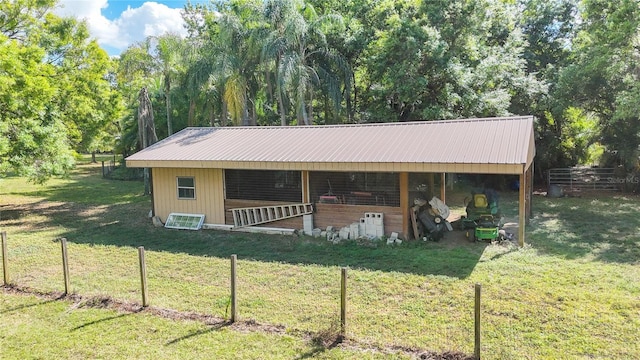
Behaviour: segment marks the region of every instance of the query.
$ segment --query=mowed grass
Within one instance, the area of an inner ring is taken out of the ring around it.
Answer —
[[[67,301],[44,300],[32,296],[0,294],[0,311],[3,325],[0,334],[0,356],[4,359],[199,359],[293,359],[301,356],[310,356],[320,359],[384,359],[384,354],[336,348],[332,349],[322,349],[298,337],[286,335],[277,335],[256,331],[238,331],[228,327],[216,327],[192,321],[175,321],[143,313],[120,313],[116,311],[86,307],[77,307]]]
[[[246,334],[230,329],[194,332],[189,344],[205,349],[215,343],[217,353],[211,352],[209,358],[290,358],[305,356],[314,345],[294,334],[323,332],[335,328],[339,318],[340,267],[349,267],[347,337],[362,348],[406,348],[473,353],[473,325],[474,283],[482,283],[482,356],[487,359],[640,358],[640,226],[638,198],[612,194],[556,199],[534,197],[534,212],[525,249],[508,245],[472,244],[446,239],[439,243],[406,242],[399,246],[348,243],[337,245],[310,238],[210,231],[180,231],[153,227],[148,217],[150,198],[142,196],[142,183],[101,180],[99,166],[82,165],[70,179],[52,181],[43,186],[27,185],[23,178],[0,179],[0,230],[8,232],[10,271],[12,283],[46,292],[62,291],[63,287],[59,237],[68,239],[72,291],[83,296],[106,296],[124,301],[141,303],[138,267],[137,246],[145,246],[151,306],[223,317],[229,317],[229,256],[238,254],[238,309],[240,319],[285,326],[290,335]],[[172,333],[163,327],[184,327],[186,332],[206,325],[193,323],[171,325],[173,321],[139,313],[118,317],[101,309],[68,309],[71,304],[54,302],[41,306],[20,307],[26,298],[4,294],[1,312],[11,308],[10,315],[37,324],[40,318],[52,317],[65,318],[69,314],[115,319],[99,322],[101,328],[138,329],[132,322],[158,322],[170,325],[152,325],[159,331],[149,357],[172,357],[176,349],[165,346]],[[331,358],[396,357],[400,354],[333,348],[310,356]],[[44,348],[56,342],[45,334],[27,339],[28,332],[12,332],[3,326],[0,337],[4,344],[34,341]],[[95,357],[110,357],[108,350],[93,346],[90,334],[73,345]],[[69,337],[81,336],[62,320],[55,322],[44,320],[42,327],[65,333]],[[124,336],[116,346],[124,348],[122,357],[148,357]],[[263,356],[250,353],[235,356],[236,342],[224,337],[237,337],[249,349],[263,349]],[[503,209],[513,216],[517,208],[512,195],[503,195]],[[259,342],[274,338],[274,349],[261,346]]]

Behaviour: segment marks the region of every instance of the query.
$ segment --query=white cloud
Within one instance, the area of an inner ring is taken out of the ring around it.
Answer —
[[[108,8],[108,0],[60,0],[61,7],[56,9],[55,13],[64,16],[71,16],[86,20],[92,36],[96,38],[101,45],[117,49],[118,53],[133,43],[144,39],[149,36],[155,36],[170,32],[186,35],[180,13],[181,9],[173,9],[155,2],[145,2],[140,7],[127,9],[117,18],[112,21],[103,16],[101,10]]]

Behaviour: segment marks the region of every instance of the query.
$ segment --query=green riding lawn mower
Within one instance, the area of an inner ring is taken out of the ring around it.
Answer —
[[[504,232],[500,231],[502,226],[502,219],[498,203],[498,195],[496,191],[489,189],[478,192],[472,192],[471,198],[465,198],[466,210],[466,215],[461,218],[461,226],[467,237],[471,241],[483,240],[490,241],[502,240]]]

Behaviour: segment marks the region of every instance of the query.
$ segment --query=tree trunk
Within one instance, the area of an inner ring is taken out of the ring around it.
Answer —
[[[97,163],[96,158],[96,152],[94,151],[92,151],[91,156],[92,154],[92,158],[91,162],[93,163]]]
[[[352,79],[353,83],[352,82],[353,90],[353,103],[351,103],[350,98],[350,96],[347,105],[347,109],[348,119],[349,123],[351,123],[353,119],[357,106],[357,87],[355,81],[355,70],[352,75]]]
[[[251,111],[250,115],[251,117],[250,122],[251,120],[251,126],[257,126],[257,112],[255,102],[251,101]]]
[[[170,95],[171,87],[170,80],[168,76],[165,76],[165,88],[166,110],[166,116],[167,122],[168,136],[171,136],[173,133],[171,119],[171,102]]]
[[[222,102],[221,117],[221,126],[226,127],[227,125],[227,111],[228,113],[227,105],[226,101],[223,100]]]
[[[215,125],[215,108],[213,104],[214,103],[211,103],[211,107],[209,115],[209,122],[211,127],[214,127]]]
[[[151,189],[149,172],[149,168],[145,168],[143,169],[144,183],[144,195],[150,195],[151,193]]]
[[[250,120],[248,104],[246,97],[245,95],[245,99],[244,97],[242,107],[243,108],[242,117],[242,125],[245,126],[250,126]]]
[[[188,126],[194,126],[194,119],[195,113],[196,103],[194,99],[191,99],[190,102],[189,106],[188,121]]]
[[[277,90],[278,106],[280,114],[281,122],[281,126],[288,126],[285,110],[281,89],[278,86]]]
[[[309,99],[308,108],[308,117],[306,125],[312,125],[314,122],[313,102],[313,92],[311,92],[310,101]]]

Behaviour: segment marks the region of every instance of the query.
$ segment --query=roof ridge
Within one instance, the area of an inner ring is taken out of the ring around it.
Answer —
[[[512,116],[496,117],[474,118],[445,119],[441,120],[418,120],[403,122],[362,123],[356,124],[341,124],[319,125],[294,125],[280,126],[276,125],[260,126],[240,126],[218,127],[188,127],[182,130],[205,129],[223,129],[230,130],[253,129],[307,129],[312,128],[316,129],[321,128],[338,128],[361,127],[372,127],[395,126],[405,126],[431,124],[440,123],[453,123],[476,122],[504,121],[511,120],[525,120],[535,118],[531,115],[524,116],[518,115]]]

